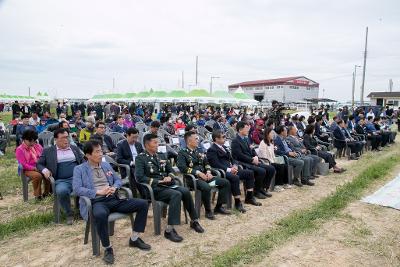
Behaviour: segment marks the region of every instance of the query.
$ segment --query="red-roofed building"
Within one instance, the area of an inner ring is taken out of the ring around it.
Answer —
[[[237,89],[242,88],[243,91],[255,99],[259,101],[264,100],[270,101],[275,100],[282,102],[297,102],[304,101],[304,99],[318,98],[319,88],[319,83],[316,82],[303,76],[296,76],[294,77],[290,77],[273,79],[263,80],[250,81],[239,83],[233,84],[228,86],[229,92],[234,93]]]

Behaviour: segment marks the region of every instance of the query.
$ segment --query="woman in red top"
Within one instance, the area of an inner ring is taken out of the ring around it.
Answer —
[[[38,135],[36,131],[28,129],[23,133],[22,138],[22,142],[16,150],[16,158],[23,169],[24,174],[30,178],[32,182],[34,193],[35,199],[40,200],[44,197],[48,196],[50,192],[50,181],[44,178],[42,174],[36,169],[36,164],[41,154],[43,149],[41,145],[37,143]],[[41,190],[41,186],[43,180],[44,184],[44,192],[42,196]]]
[[[174,127],[176,132],[179,133],[179,129],[184,129],[186,126],[182,119],[183,118],[178,117],[176,120]]]

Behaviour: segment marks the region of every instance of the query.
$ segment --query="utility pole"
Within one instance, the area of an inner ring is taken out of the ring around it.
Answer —
[[[30,98],[31,94],[31,90],[29,86],[28,88],[28,95]]]
[[[355,91],[356,75],[357,67],[362,67],[358,65],[354,65],[353,79],[352,88],[352,107],[354,107],[355,103]]]
[[[182,80],[181,83],[182,81],[181,87],[182,85],[182,89],[184,89],[184,71],[182,71]]]
[[[392,92],[393,90],[393,81],[391,78],[389,81],[389,92]]]
[[[115,78],[113,78],[113,82],[112,87],[113,85],[112,89],[113,87],[113,91],[114,93],[115,85]]]
[[[366,68],[367,50],[368,32],[368,27],[366,27],[365,47],[364,54],[363,74],[362,78],[361,93],[360,97],[361,105],[365,104],[364,103],[364,98],[365,80]]]
[[[198,56],[196,56],[196,62],[195,77],[195,83],[197,87],[198,84]]]
[[[212,93],[213,79],[221,78],[216,76],[211,76],[210,83],[210,96]]]

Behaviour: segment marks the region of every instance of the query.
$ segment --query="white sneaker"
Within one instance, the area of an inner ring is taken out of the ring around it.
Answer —
[[[280,186],[275,186],[274,188],[274,192],[280,192],[284,191],[284,188]]]
[[[284,183],[283,188],[287,189],[291,189],[292,187],[293,186],[289,184],[285,184]]]
[[[4,154],[1,150],[0,152],[0,156],[4,156]]]

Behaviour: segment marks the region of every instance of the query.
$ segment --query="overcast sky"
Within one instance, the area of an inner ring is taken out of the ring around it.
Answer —
[[[320,96],[341,100],[351,100],[352,72],[355,64],[362,65],[365,34],[365,27],[369,25],[369,38],[366,83],[366,95],[371,91],[387,90],[389,78],[393,78],[394,90],[400,90],[400,0],[349,0],[345,1],[277,0],[245,0],[157,1],[43,0],[0,0],[0,92],[27,95],[29,86],[33,94],[46,91],[59,97],[90,97],[99,92],[113,92],[113,78],[115,78],[115,92],[130,92],[153,88],[157,90],[170,90],[179,88],[182,70],[186,89],[195,82],[195,56],[199,55],[199,86],[208,89],[211,76],[220,76],[214,82],[214,89],[226,89],[228,84],[251,80],[303,75],[320,83]],[[358,71],[356,99],[359,99],[362,71],[361,67]]]

